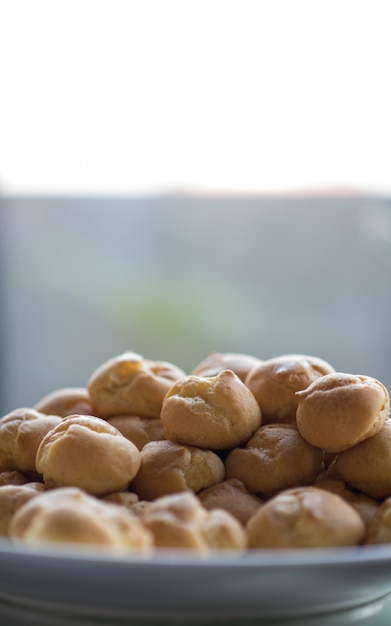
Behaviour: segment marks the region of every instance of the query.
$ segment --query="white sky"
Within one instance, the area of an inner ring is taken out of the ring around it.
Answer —
[[[383,0],[0,0],[0,190],[4,193],[127,193],[179,189],[262,192],[321,187],[342,187],[391,193],[391,1]]]

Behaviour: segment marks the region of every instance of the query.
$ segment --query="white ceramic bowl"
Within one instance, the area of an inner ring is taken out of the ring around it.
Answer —
[[[0,544],[0,600],[37,609],[58,611],[68,615],[118,619],[184,620],[190,618],[217,620],[222,618],[232,620],[271,617],[275,618],[307,616],[346,609],[375,601],[391,592],[391,546],[382,546],[324,550],[254,551],[244,555],[220,554],[205,557],[170,551],[147,557],[133,556],[114,556],[104,552],[87,550],[79,551],[61,547],[28,547],[3,540]]]

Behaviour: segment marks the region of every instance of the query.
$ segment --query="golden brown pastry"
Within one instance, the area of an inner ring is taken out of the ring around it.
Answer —
[[[49,487],[75,486],[95,495],[104,495],[126,488],[135,476],[139,468],[141,460],[140,453],[136,446],[122,435],[115,427],[109,424],[105,420],[92,416],[82,416],[77,415],[63,418],[61,422],[43,438],[37,452],[36,461],[37,470],[43,477],[45,484]]]
[[[95,415],[96,413],[86,388],[78,387],[71,387],[58,389],[43,397],[33,408],[42,413],[50,415],[57,415],[63,417],[75,414]]]
[[[138,503],[139,501],[137,494],[129,491],[120,491],[122,492],[117,492],[109,494],[110,495],[103,496],[102,500],[123,506],[126,508],[132,508],[134,504]]]
[[[339,479],[329,479],[325,478],[316,482],[315,486],[322,489],[335,493],[341,497],[352,506],[361,516],[366,526],[376,512],[379,506],[379,502],[376,500],[359,492],[348,488],[343,480]]]
[[[242,353],[211,353],[188,375],[170,362],[149,360],[129,350],[103,363],[90,377],[85,387],[64,387],[45,396],[32,408],[18,409],[0,419],[0,533],[16,541],[72,543],[125,550],[129,549],[182,548],[206,553],[212,550],[329,547],[391,542],[391,428],[389,391],[375,378],[336,372],[332,365],[317,357],[291,353],[266,360]]]
[[[245,526],[248,520],[263,503],[263,500],[247,490],[244,484],[239,480],[234,478],[225,480],[202,491],[197,494],[202,505],[208,510],[217,509],[215,508],[226,510]]]
[[[129,491],[123,492],[117,492],[109,495],[102,498],[102,500],[112,503],[125,508],[133,517],[140,517],[143,510],[149,504],[148,501],[139,500],[138,495],[134,493]]]
[[[337,455],[327,471],[327,477],[340,479],[344,480],[348,487],[355,489],[374,499],[381,500],[391,496],[391,420],[387,420],[382,428],[378,433],[355,446]]]
[[[298,402],[297,415],[297,426],[302,436],[310,443],[321,448],[330,453],[344,451],[356,445],[365,439],[374,436],[382,427],[390,412],[390,401],[388,392],[384,385],[372,377],[335,372],[318,379],[304,390],[297,393]]]
[[[263,362],[262,360],[252,355],[236,353],[222,353],[212,352],[200,363],[195,367],[191,374],[197,376],[206,377],[215,376],[220,372],[227,369],[232,371],[244,382],[250,371]]]
[[[151,441],[158,441],[164,439],[164,431],[162,423],[159,418],[146,418],[130,415],[122,415],[109,418],[106,420],[118,429],[124,436],[135,444],[140,451],[145,445]]]
[[[147,506],[141,514],[141,520],[153,534],[155,547],[162,548],[176,548],[195,550],[201,552],[207,552],[215,550],[244,550],[246,546],[246,534],[240,522],[226,511],[218,509],[207,511],[201,504],[196,496],[190,492],[184,492],[159,498]]]
[[[142,552],[150,550],[152,543],[151,533],[133,516],[128,513],[125,508],[98,499],[85,493],[81,489],[69,487],[50,490],[35,497],[18,509],[12,518],[9,527],[9,534],[12,539],[18,539],[28,543],[49,542],[95,546],[99,546],[120,551],[131,549],[136,549]]]
[[[265,360],[250,372],[245,381],[246,385],[254,395],[261,409],[264,424],[271,423],[290,423],[295,424],[297,406],[298,402],[296,392],[307,388],[313,381],[326,374],[334,372],[334,368],[327,362],[322,359],[312,356],[297,354],[287,354]]]
[[[270,496],[284,489],[312,484],[321,470],[323,461],[323,452],[307,443],[301,436],[295,426],[290,424],[268,424],[261,427],[248,442],[245,448],[236,448],[229,452],[225,461],[226,478],[236,478],[243,482],[247,489],[262,496]]]
[[[7,485],[22,485],[28,483],[29,479],[22,473],[17,470],[10,470],[6,471],[0,472],[0,486]]]
[[[185,375],[181,369],[168,362],[148,360],[137,354],[128,351],[105,362],[91,375],[87,385],[89,395],[93,404],[96,408],[99,416],[106,418],[124,414],[133,414],[141,417],[158,418],[160,414],[163,398],[174,382]]]
[[[36,473],[35,459],[37,450],[40,443],[44,436],[57,425],[61,422],[61,417],[53,415],[47,415],[30,408],[22,408],[13,411],[5,416],[0,421],[0,471],[17,470],[23,473]]]
[[[189,446],[185,446],[169,440],[147,443],[141,451],[141,466],[131,485],[131,490],[135,492],[141,500],[152,500],[161,496],[173,493],[190,490],[195,493],[224,479],[224,464],[217,454],[209,450],[200,449]]]
[[[0,536],[8,536],[9,523],[14,514],[23,504],[44,491],[44,487],[42,483],[32,482],[24,485],[6,485],[0,486]]]
[[[364,543],[369,545],[378,544],[387,544],[391,543],[391,498],[386,498],[379,506],[375,514],[371,519],[367,527],[367,532]]]
[[[333,452],[329,452],[325,451],[324,454],[324,466],[326,471],[328,467],[329,467],[334,460],[338,453]]]
[[[170,390],[165,397],[161,413],[161,419],[167,439],[171,439],[180,443],[201,448],[218,449],[229,449],[245,443],[259,427],[261,423],[261,413],[257,402],[252,394],[239,377],[230,370],[224,370],[216,376],[206,378],[195,376],[190,376],[180,379]]]
[[[282,492],[268,501],[251,517],[246,526],[249,548],[257,549],[296,548],[323,548],[358,545],[363,541],[365,533],[365,526],[361,517],[354,508],[339,496],[333,493],[313,487],[303,487]]]

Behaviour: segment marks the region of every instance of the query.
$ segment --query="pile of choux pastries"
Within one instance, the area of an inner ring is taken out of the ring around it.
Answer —
[[[264,360],[251,355],[231,353],[211,353],[188,374],[169,362],[149,360],[129,350],[100,365],[82,388],[58,388],[31,407],[14,410],[0,419],[0,536],[18,544],[51,544],[106,549],[122,553],[150,554],[162,549],[182,549],[205,555],[219,551],[235,551],[341,547],[391,543],[391,429],[389,392],[381,382],[369,376],[339,372],[322,358],[298,354],[288,354]]]

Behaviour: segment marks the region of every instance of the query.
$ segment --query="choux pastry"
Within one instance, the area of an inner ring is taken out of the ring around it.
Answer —
[[[307,388],[313,381],[326,374],[333,372],[334,368],[327,362],[317,357],[298,354],[286,354],[266,360],[261,363],[250,372],[245,380],[246,385],[254,395],[261,409],[264,424],[271,423],[288,423],[295,424],[296,418],[296,411],[298,402],[296,392]]]
[[[391,496],[391,420],[387,420],[381,430],[376,434],[353,447],[337,455],[327,471],[327,477],[342,479],[349,487],[357,490],[376,500],[381,500]]]
[[[190,446],[185,446],[169,440],[147,443],[140,453],[141,463],[139,470],[131,485],[131,490],[135,492],[141,500],[150,500],[173,493],[185,491],[192,491],[196,493],[205,488],[222,481],[224,477],[224,464],[217,454],[209,450],[201,449]]]
[[[77,488],[70,487],[50,490],[43,493],[30,500],[19,508],[10,521],[9,530],[10,537],[15,540],[20,539],[28,543],[48,542],[97,546],[118,551],[133,549],[143,552],[149,552],[152,545],[152,535],[136,518],[128,513],[125,508],[98,499]]]
[[[325,478],[316,482],[315,487],[326,490],[336,494],[343,498],[347,502],[360,514],[365,524],[367,525],[379,507],[379,502],[376,500],[359,492],[348,488],[343,480],[339,479],[329,479]]]
[[[149,360],[129,350],[103,363],[93,372],[85,386],[60,388],[44,397],[32,408],[17,409],[0,419],[0,535],[14,542],[61,544],[103,548],[121,552],[135,550],[148,553],[162,548],[192,550],[202,555],[218,550],[255,550],[285,548],[322,548],[391,542],[391,428],[389,391],[375,378],[338,372],[325,360],[301,354],[287,354],[265,360],[242,353],[211,353],[188,375],[170,362]]]
[[[391,543],[391,498],[386,498],[379,506],[376,512],[369,522],[367,527],[367,531],[364,543],[368,545],[379,544],[387,544]]]
[[[130,415],[121,415],[107,418],[107,421],[119,430],[124,436],[135,444],[140,451],[145,445],[151,441],[158,441],[164,439],[164,432],[162,423],[159,418],[146,418]]]
[[[388,417],[390,410],[390,401],[388,392],[384,385],[372,377],[335,372],[324,376],[313,382],[310,386],[296,394],[298,399],[297,418],[297,426],[302,437],[311,444],[329,452],[337,453],[349,449],[364,440],[376,434],[383,426]]]
[[[324,548],[359,545],[363,540],[365,533],[365,526],[363,520],[356,510],[339,496],[333,493],[313,487],[302,487],[281,492],[261,506],[255,514],[251,517],[246,526],[249,548],[258,549]]]
[[[30,482],[30,479],[18,470],[11,470],[7,471],[0,472],[0,486],[7,485],[22,485]]]
[[[227,511],[237,519],[245,526],[248,520],[255,512],[263,502],[263,500],[247,490],[245,486],[240,480],[234,478],[225,480],[203,490],[197,494],[201,504],[208,510],[217,509],[223,509]]]
[[[23,504],[44,491],[44,487],[43,483],[31,482],[24,485],[6,485],[0,486],[0,536],[8,537],[9,531],[9,523],[15,513]]]
[[[122,491],[120,492],[115,492],[108,495],[102,497],[102,501],[103,500],[116,504],[127,507],[132,507],[134,504],[139,502],[139,498],[135,493],[128,491]]]
[[[127,509],[127,511],[135,517],[140,517],[141,513],[144,509],[149,503],[148,501],[144,500],[140,500],[136,494],[130,491],[122,491],[110,494],[101,498],[103,500]]]
[[[99,416],[107,418],[123,414],[132,414],[142,417],[159,418],[164,396],[176,380],[184,376],[184,371],[169,362],[148,360],[137,354],[128,351],[103,363],[91,376],[87,385],[89,396]]]
[[[75,414],[95,415],[96,413],[86,388],[80,387],[71,387],[58,389],[48,394],[35,404],[34,409],[44,414],[53,415],[64,417]]]
[[[163,402],[161,416],[166,438],[187,445],[218,450],[231,448],[244,444],[260,426],[262,418],[259,406],[253,395],[239,377],[230,370],[224,370],[214,377],[187,376],[177,381],[168,392]]]
[[[309,444],[303,439],[294,425],[288,424],[268,424],[259,428],[244,448],[236,448],[230,451],[225,460],[226,479],[236,478],[243,482],[246,487],[250,492],[258,494],[262,497],[273,495],[279,491],[298,486],[309,485],[314,482],[322,468],[323,458],[323,451]]]
[[[141,461],[140,453],[136,446],[125,437],[113,426],[103,419],[92,416],[82,416],[76,415],[66,417],[43,438],[37,451],[36,462],[37,471],[42,475],[46,486],[51,487],[60,487],[71,486],[78,487],[93,495],[104,495],[126,488],[136,475]]]
[[[153,534],[155,547],[162,548],[177,548],[194,550],[200,552],[207,552],[224,549],[235,550],[244,550],[246,546],[246,535],[241,523],[226,511],[218,509],[207,511],[201,504],[197,497],[192,492],[183,492],[159,498],[149,504],[142,513],[140,519]]]
[[[263,362],[262,360],[252,355],[237,353],[222,353],[212,352],[200,363],[195,367],[191,373],[192,375],[204,377],[216,376],[220,372],[227,369],[232,371],[244,382],[250,371]]]
[[[35,460],[37,449],[44,435],[61,422],[61,417],[54,415],[47,415],[30,408],[22,408],[13,411],[5,416],[0,421],[0,471],[12,470],[16,470],[23,473],[36,474]]]

